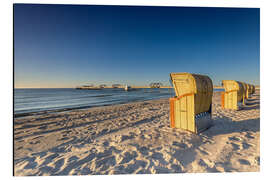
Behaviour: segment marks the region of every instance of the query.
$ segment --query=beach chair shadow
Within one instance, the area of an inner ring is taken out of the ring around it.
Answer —
[[[206,131],[202,132],[202,134],[208,136],[208,137],[212,137],[217,135],[221,135],[234,133],[249,132],[256,132],[260,131],[260,118],[243,120],[241,121],[235,121],[228,117],[224,116],[220,117],[214,118],[212,127],[210,128]]]

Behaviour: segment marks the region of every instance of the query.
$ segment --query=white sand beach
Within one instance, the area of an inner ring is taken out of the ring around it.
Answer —
[[[169,110],[169,99],[164,99],[101,107],[35,116],[16,118],[14,122],[14,166],[15,176],[50,175],[80,175],[103,174],[141,174],[172,173],[207,172],[252,172],[260,170],[260,93],[257,89],[243,108],[237,111],[221,109],[220,100],[220,92],[215,92],[213,96],[213,117],[214,123],[212,127],[198,135],[178,129],[170,129]]]

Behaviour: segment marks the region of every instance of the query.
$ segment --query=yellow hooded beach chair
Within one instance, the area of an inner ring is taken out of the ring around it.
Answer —
[[[206,129],[211,126],[212,122],[211,115],[211,110],[213,90],[213,86],[212,81],[208,76],[196,74],[186,73],[171,73],[170,76],[176,95],[174,98],[170,98],[170,119],[172,128],[180,128],[194,133],[198,133]]]
[[[244,91],[244,85],[240,82],[233,80],[223,80],[222,83],[225,90],[226,91],[222,93],[221,98],[221,104],[223,108],[227,109],[231,109],[238,110],[241,105],[241,103],[243,103],[245,98]],[[249,87],[248,85],[247,87]]]

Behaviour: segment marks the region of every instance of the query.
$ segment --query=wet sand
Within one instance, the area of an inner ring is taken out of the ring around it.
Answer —
[[[171,173],[204,172],[247,172],[260,170],[260,95],[258,91],[247,101],[247,105],[238,111],[220,109],[220,92],[215,92],[213,98],[213,114],[214,126],[198,135],[178,129],[170,129],[169,112],[169,103],[168,99],[155,100],[126,104],[86,109],[16,118],[14,122],[14,168],[15,176],[48,175],[79,175],[102,174],[140,174]]]

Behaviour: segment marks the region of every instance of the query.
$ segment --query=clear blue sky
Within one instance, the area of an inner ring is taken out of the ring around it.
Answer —
[[[160,82],[169,86],[169,72],[187,72],[205,74],[211,77],[214,84],[220,85],[222,79],[232,79],[254,84],[259,84],[260,46],[260,13],[258,8],[198,8],[176,7],[94,6],[62,5],[44,5],[14,4],[14,71],[16,88],[31,87],[72,87],[84,84],[109,84],[116,83],[134,85],[146,85],[152,82]]]

